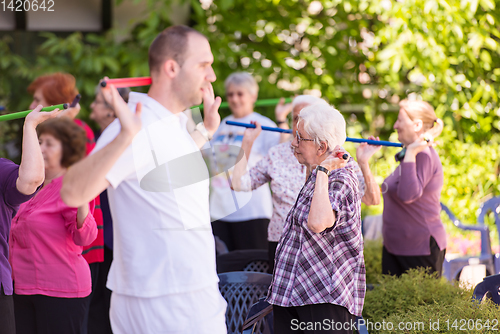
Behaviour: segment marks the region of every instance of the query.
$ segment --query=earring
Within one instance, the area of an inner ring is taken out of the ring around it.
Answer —
[[[108,117],[112,117],[112,113],[108,113],[107,116]]]

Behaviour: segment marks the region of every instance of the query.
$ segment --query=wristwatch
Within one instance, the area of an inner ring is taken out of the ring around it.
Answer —
[[[327,174],[328,177],[330,175],[330,171],[326,168],[322,166],[318,165],[316,168],[316,169],[318,172],[321,171]]]
[[[213,138],[212,137],[206,129],[203,122],[201,122],[196,125],[195,129],[201,133],[204,138],[208,141],[209,141]]]

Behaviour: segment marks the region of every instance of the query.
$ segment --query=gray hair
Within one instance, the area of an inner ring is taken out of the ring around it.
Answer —
[[[323,141],[327,143],[328,147],[328,150],[333,150],[338,145],[340,146],[344,144],[346,139],[346,123],[344,118],[338,110],[329,105],[321,104],[314,105],[311,105],[301,110],[299,117],[299,124],[303,121],[305,132],[318,144]]]
[[[305,104],[310,105],[319,104],[328,105],[328,104],[324,99],[311,95],[298,95],[293,99],[292,104],[292,109],[293,109],[298,105]]]
[[[248,91],[252,94],[257,96],[258,95],[259,87],[256,81],[252,75],[250,73],[246,72],[235,72],[230,75],[225,81],[225,89],[227,90],[230,85],[242,86],[248,89]]]

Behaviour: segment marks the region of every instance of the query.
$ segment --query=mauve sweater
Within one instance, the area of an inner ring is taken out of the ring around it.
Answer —
[[[427,148],[422,152],[416,155],[416,162],[402,162],[390,176],[386,178],[382,187],[384,203],[383,218],[383,243],[388,252],[395,255],[410,256],[430,255],[430,237],[433,236],[441,250],[446,249],[446,233],[440,218],[440,196],[443,185],[443,170],[438,154],[433,148]]]

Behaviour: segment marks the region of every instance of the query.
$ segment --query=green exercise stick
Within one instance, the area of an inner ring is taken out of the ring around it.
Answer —
[[[34,110],[26,110],[28,111],[24,111],[2,115],[0,117],[0,121],[6,121],[23,118],[27,116],[29,113],[33,111]],[[69,103],[63,103],[65,104],[61,104],[42,108],[41,111],[52,111],[56,109],[67,109],[69,105],[67,104]]]

